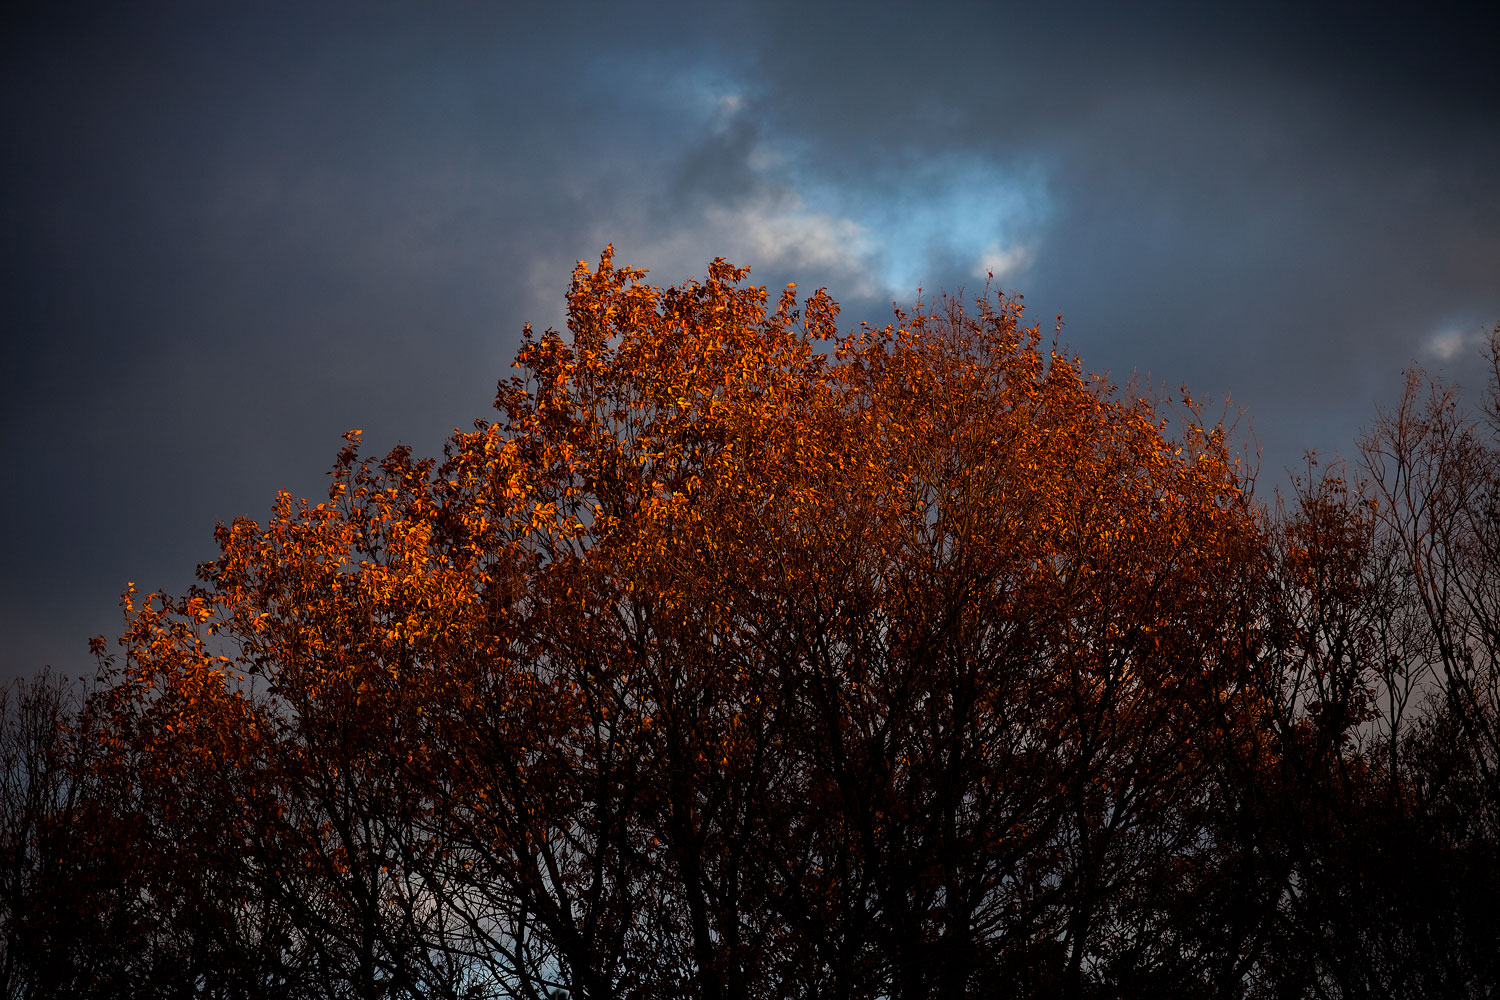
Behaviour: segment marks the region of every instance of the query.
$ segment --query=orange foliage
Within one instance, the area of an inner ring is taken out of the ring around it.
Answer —
[[[702,282],[661,290],[605,254],[573,273],[567,334],[526,332],[515,378],[499,386],[499,420],[452,436],[444,461],[363,458],[351,431],[326,503],[278,498],[270,520],[219,527],[220,555],[185,599],[135,598],[109,705],[145,810],[182,824],[181,861],[234,882],[255,905],[224,916],[242,938],[273,942],[278,963],[343,956],[363,986],[487,981],[520,997],[551,985],[582,995],[916,995],[988,974],[1077,982],[1135,916],[1100,901],[1149,869],[1163,877],[1200,846],[1191,811],[1250,710],[1244,664],[1260,640],[1261,531],[1222,431],[1185,398],[1175,425],[1151,399],[1127,398],[1024,326],[1020,301],[998,297],[897,313],[893,326],[837,331],[838,307],[821,290],[800,303],[790,286],[776,304],[720,258]]]

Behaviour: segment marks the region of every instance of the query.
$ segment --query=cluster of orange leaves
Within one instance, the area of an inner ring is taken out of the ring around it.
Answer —
[[[240,519],[217,530],[221,552],[186,598],[129,596],[124,660],[115,665],[113,736],[164,817],[223,801],[245,805],[243,823],[220,812],[216,835],[248,843],[284,839],[288,857],[347,881],[362,849],[329,804],[342,789],[395,802],[415,774],[442,787],[409,808],[432,815],[456,801],[514,854],[572,835],[586,790],[578,774],[602,775],[616,755],[682,762],[669,774],[702,790],[755,772],[777,689],[766,676],[795,658],[835,660],[841,709],[856,727],[890,714],[891,688],[871,643],[915,659],[932,621],[957,637],[1004,632],[1038,664],[1015,691],[981,683],[976,712],[1002,718],[1027,700],[1058,743],[1086,746],[1108,727],[1116,742],[1079,765],[1104,797],[1165,780],[1144,802],[1169,801],[1208,732],[1200,707],[1234,698],[1226,623],[1250,618],[1244,582],[1261,538],[1238,462],[1189,398],[1168,417],[1152,399],[1125,396],[1025,326],[1019,300],[986,296],[969,313],[953,300],[898,313],[892,326],[838,331],[838,306],[821,290],[801,302],[790,286],[771,310],[765,288],[745,285],[746,270],[716,259],[703,282],[662,290],[605,252],[596,269],[578,264],[569,294],[568,335],[530,331],[495,404],[501,417],[452,436],[442,461],[415,459],[402,447],[373,463],[350,432],[325,503],[279,498],[266,524]],[[1001,754],[1001,737],[979,728],[974,754]],[[895,760],[895,782],[922,762],[919,745]],[[1023,817],[985,837],[1026,836],[1035,824]],[[312,788],[320,804],[301,813],[282,805]]]

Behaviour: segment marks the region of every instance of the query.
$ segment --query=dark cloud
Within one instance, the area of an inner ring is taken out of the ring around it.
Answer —
[[[127,580],[180,590],[211,551],[214,520],[264,512],[278,487],[316,496],[342,430],[361,426],[374,449],[402,440],[431,453],[449,429],[484,414],[524,321],[557,325],[571,264],[614,239],[623,258],[679,282],[719,253],[755,266],[756,280],[830,286],[850,320],[883,321],[891,299],[925,288],[978,288],[986,261],[1043,317],[1066,314],[1066,336],[1091,365],[1235,398],[1260,430],[1274,477],[1306,446],[1341,450],[1414,358],[1475,381],[1474,338],[1500,316],[1500,66],[1494,15],[1453,5],[1405,15],[1378,5],[945,4],[921,14],[893,5],[775,3],[624,10],[623,5],[39,5],[9,16],[0,71],[7,383],[0,410],[9,450],[0,515],[8,533],[0,598],[0,675],[30,671],[44,662],[84,671],[87,634],[118,631],[114,599]]]
[[[686,200],[696,205],[739,204],[771,193],[775,183],[752,164],[759,144],[762,140],[761,131],[755,119],[737,113],[737,100],[728,100],[720,104],[719,119],[688,152],[667,197],[676,205]]]

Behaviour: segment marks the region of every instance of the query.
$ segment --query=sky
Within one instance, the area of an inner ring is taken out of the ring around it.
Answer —
[[[892,304],[943,291],[979,294],[989,273],[1048,330],[1063,316],[1062,340],[1091,369],[1212,400],[1262,454],[1258,492],[1267,496],[1313,448],[1323,461],[1354,454],[1359,430],[1399,394],[1403,369],[1413,364],[1482,391],[1481,342],[1500,316],[1500,33],[1483,5],[1256,3],[682,3],[221,3],[35,3],[4,15],[0,72],[4,451],[0,520],[0,676],[92,673],[87,638],[119,635],[125,585],[181,593],[215,552],[213,525],[244,514],[263,520],[278,489],[321,498],[344,430],[359,427],[372,454],[400,442],[434,455],[452,430],[485,416],[526,324],[561,326],[571,268],[613,242],[619,263],[648,268],[657,285],[690,280],[718,255],[751,267],[754,283],[829,289],[847,325],[888,322]]]

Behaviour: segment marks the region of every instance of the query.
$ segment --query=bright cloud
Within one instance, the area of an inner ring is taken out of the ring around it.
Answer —
[[[779,205],[756,204],[729,210],[713,209],[708,216],[711,225],[731,235],[731,239],[745,247],[746,259],[793,267],[808,267],[843,272],[859,271],[870,250],[870,240],[864,227],[854,220],[832,214],[808,212],[796,196]]]
[[[1031,262],[1033,255],[1030,247],[1026,245],[1016,245],[1003,248],[997,243],[992,243],[981,259],[974,273],[976,277],[1006,280],[1027,267]]]
[[[1424,344],[1425,353],[1442,362],[1451,362],[1467,349],[1478,342],[1480,336],[1467,334],[1459,330],[1449,329],[1429,336]]]
[[[735,264],[749,264],[762,276],[770,271],[818,274],[840,282],[840,287],[854,295],[875,295],[885,290],[870,279],[873,244],[867,231],[858,221],[835,213],[811,211],[793,192],[779,192],[734,203],[707,206],[698,216],[651,240],[648,226],[632,226],[639,238],[619,238],[624,256],[631,263],[650,267],[658,281],[674,283],[700,275],[708,257],[723,256]]]

